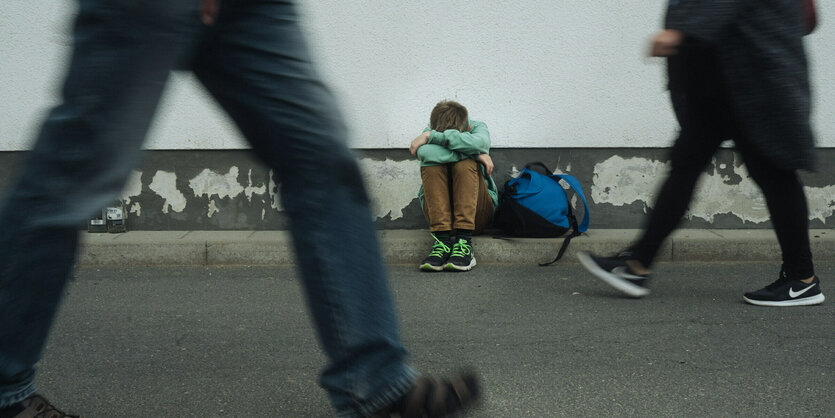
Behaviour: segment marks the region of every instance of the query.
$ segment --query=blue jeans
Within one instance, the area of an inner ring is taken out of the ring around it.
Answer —
[[[258,156],[278,174],[283,205],[289,218],[304,287],[320,341],[329,360],[320,378],[339,416],[365,415],[390,403],[411,388],[417,374],[404,363],[407,353],[400,341],[397,320],[369,208],[369,203],[355,158],[345,142],[346,130],[331,94],[315,72],[291,1],[224,0],[216,25],[207,28],[198,21],[198,0],[175,0],[143,2],[132,0],[82,0],[74,29],[74,48],[60,105],[52,110],[0,212],[0,407],[15,403],[33,393],[34,364],[38,361],[70,273],[83,220],[117,196],[139,158],[141,145],[172,69],[190,69],[235,122]]]

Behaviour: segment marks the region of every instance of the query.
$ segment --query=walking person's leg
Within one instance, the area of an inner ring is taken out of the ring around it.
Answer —
[[[368,199],[355,157],[345,143],[347,132],[330,92],[322,83],[314,70],[292,3],[283,1],[238,2],[223,2],[213,36],[195,64],[195,73],[237,124],[260,158],[278,173],[282,200],[287,213],[306,294],[320,340],[329,361],[320,379],[339,416],[366,416],[381,410],[424,407],[456,411],[474,400],[476,387],[473,378],[458,377],[447,383],[434,383],[417,375],[405,362],[407,353],[400,340],[396,314],[374,228]],[[422,392],[427,386],[438,395],[423,399]]]
[[[670,159],[671,170],[657,194],[654,207],[647,220],[642,235],[628,251],[613,257],[602,257],[582,252],[577,254],[582,264],[592,273],[617,289],[632,297],[641,297],[650,293],[647,284],[653,262],[662,244],[680,223],[692,198],[699,177],[722,141],[715,133],[683,130],[672,149]]]
[[[698,179],[712,158],[722,141],[722,137],[713,132],[697,129],[683,131],[671,150],[670,161],[671,171],[659,190],[652,212],[647,218],[643,234],[633,246],[631,260],[637,261],[640,268],[650,269],[661,245],[679,225],[692,199]],[[704,123],[710,123],[707,119]]]
[[[62,103],[49,113],[33,149],[26,157],[19,179],[11,189],[0,213],[0,380],[0,407],[14,407],[33,393],[34,365],[39,359],[75,258],[79,230],[85,219],[115,198],[138,160],[140,147],[172,66],[181,60],[185,40],[193,38],[199,27],[195,6],[183,1],[141,6],[93,0],[83,0],[75,23],[73,52],[62,92]],[[179,25],[189,17],[197,25],[189,27]]]
[[[687,72],[675,76],[676,83],[672,84],[671,98],[681,125],[680,133],[670,152],[670,172],[657,194],[652,212],[648,217],[641,237],[625,252],[613,257],[601,257],[586,253],[579,253],[578,258],[588,270],[608,284],[630,296],[641,297],[650,293],[647,287],[651,267],[660,247],[680,223],[691,201],[698,179],[723,141],[730,138],[732,124],[729,114],[730,105],[725,94],[717,61],[712,49],[696,49],[678,57],[676,68]]]
[[[778,279],[773,283],[757,291],[749,292],[744,295],[744,301],[754,304],[765,306],[791,306],[812,305],[822,303],[825,299],[820,287],[819,280],[815,275],[808,229],[808,208],[803,186],[796,171],[781,169],[770,164],[753,150],[749,150],[746,144],[740,144],[744,161],[750,175],[762,190],[771,218],[772,224],[780,246],[782,257],[782,265]]]

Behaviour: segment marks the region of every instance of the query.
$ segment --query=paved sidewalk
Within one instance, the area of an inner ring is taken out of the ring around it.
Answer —
[[[293,265],[294,259],[289,233],[285,231],[131,231],[123,234],[100,234],[82,233],[82,246],[78,261],[83,266],[190,265]],[[774,260],[779,257],[779,248],[773,230],[713,230],[692,229],[677,231],[662,248],[659,257],[659,261],[749,261]],[[488,236],[474,237],[474,250],[479,264],[533,264],[553,260],[563,239],[499,239]],[[381,230],[380,235],[381,245],[387,264],[413,264],[424,258],[432,243],[431,237],[426,230]],[[610,254],[626,247],[638,234],[639,230],[601,230],[597,229],[576,238],[571,243],[561,263],[575,263],[577,251],[589,251],[600,254]],[[835,229],[810,230],[814,260],[819,261],[835,261]]]

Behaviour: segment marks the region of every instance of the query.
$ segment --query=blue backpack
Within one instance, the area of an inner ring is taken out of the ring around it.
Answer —
[[[570,175],[555,174],[542,163],[528,163],[518,176],[507,181],[500,195],[499,205],[494,218],[494,227],[501,229],[507,236],[539,238],[566,236],[555,259],[547,263],[541,263],[540,266],[550,265],[562,257],[571,239],[586,231],[589,225],[589,209],[581,186],[577,179]],[[567,194],[560,182],[567,183],[582,200],[585,212],[579,225],[569,202]],[[542,174],[530,168],[540,167],[548,174]]]

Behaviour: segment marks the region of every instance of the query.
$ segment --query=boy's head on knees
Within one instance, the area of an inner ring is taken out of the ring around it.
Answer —
[[[467,109],[462,105],[454,101],[445,100],[438,103],[433,109],[430,116],[430,129],[442,132],[449,129],[454,129],[463,132],[469,131],[469,122]]]

